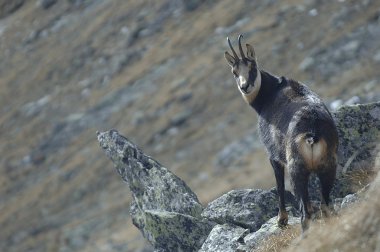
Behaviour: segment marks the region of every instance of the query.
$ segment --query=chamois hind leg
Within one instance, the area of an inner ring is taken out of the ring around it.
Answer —
[[[301,220],[302,232],[304,232],[308,229],[311,216],[310,210],[311,210],[309,197],[308,190],[308,183],[310,172],[302,165],[298,164],[298,165],[294,164],[289,167],[290,178],[293,190],[297,200],[299,201],[299,210],[301,214]]]
[[[277,191],[279,198],[279,205],[278,222],[278,226],[282,227],[287,225],[288,221],[288,215],[286,211],[285,204],[285,194],[284,173],[284,166],[280,163],[274,160],[270,160],[270,162],[273,168],[275,175],[277,187]]]
[[[321,191],[321,203],[322,201],[321,208],[322,212],[325,217],[329,217],[330,215],[330,211],[328,207],[330,203],[330,193],[333,187],[336,175],[336,170],[334,166],[334,165],[329,167],[325,167],[325,169],[318,173],[319,181],[320,179]]]

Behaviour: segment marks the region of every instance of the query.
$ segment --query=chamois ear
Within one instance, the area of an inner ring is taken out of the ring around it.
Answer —
[[[256,57],[254,49],[250,44],[246,44],[247,50],[247,58],[252,61],[256,61]]]
[[[236,59],[230,54],[226,51],[224,54],[224,56],[230,66],[232,66],[236,63]]]

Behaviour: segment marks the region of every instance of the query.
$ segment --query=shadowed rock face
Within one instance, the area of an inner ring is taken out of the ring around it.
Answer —
[[[145,154],[134,144],[115,130],[105,132],[97,133],[98,141],[108,157],[112,160],[119,174],[128,184],[133,196],[130,211],[134,225],[139,228],[144,236],[154,247],[156,251],[250,251],[271,235],[279,234],[282,230],[277,227],[277,190],[247,189],[233,190],[210,202],[204,210],[193,191],[179,178],[155,160]],[[377,160],[374,154],[379,137],[380,127],[380,103],[373,104],[349,106],[343,107],[334,114],[339,131],[340,142],[339,153],[339,160],[340,168],[333,196],[337,211],[348,206],[362,197],[366,189],[356,194],[349,194],[355,192],[352,180],[346,180],[343,174],[364,168],[375,173]],[[287,191],[286,200],[290,214],[289,225],[298,225],[299,221],[296,203],[292,194]],[[310,187],[312,195],[317,196],[319,189],[318,180],[312,180]],[[362,167],[364,162],[369,165]]]

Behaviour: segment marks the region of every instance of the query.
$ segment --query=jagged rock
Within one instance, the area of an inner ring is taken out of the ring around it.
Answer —
[[[209,235],[207,239],[203,244],[199,252],[212,252],[216,251],[231,252],[235,252],[242,243],[244,238],[249,232],[249,230],[237,226],[226,224],[221,225],[216,225],[212,230]]]
[[[241,246],[240,250],[245,251],[252,251],[252,249],[256,248],[262,241],[273,235],[276,235],[280,233],[282,229],[278,227],[277,222],[277,217],[273,217],[264,224],[262,225],[260,229],[253,233],[248,234],[244,239],[245,246]],[[288,225],[292,225],[291,226],[300,224],[300,218],[291,216],[289,216],[288,223]]]
[[[276,192],[260,189],[242,189],[238,190],[233,190],[225,194],[211,202],[208,205],[203,211],[202,216],[215,222],[221,224],[228,223],[250,229],[251,232],[259,229],[262,224],[269,219],[277,215],[278,211],[277,204],[278,206],[278,198]]]
[[[122,136],[115,130],[106,132],[98,133],[98,139],[102,147],[105,151],[108,157],[112,159],[118,172],[121,176],[128,184],[135,197],[135,200],[139,207],[148,210],[163,210],[171,212],[175,212],[192,216],[199,217],[203,209],[196,196],[187,185],[183,181],[153,159],[145,154],[135,145],[126,138]]]
[[[109,158],[112,160],[118,172],[121,176],[128,184],[133,196],[133,200],[130,213],[134,224],[138,227],[146,238],[150,241],[157,251],[193,251],[199,249],[214,225],[211,222],[200,218],[203,207],[199,202],[196,196],[184,182],[156,161],[142,152],[137,146],[121,135],[115,130],[105,132],[98,134],[98,140]]]

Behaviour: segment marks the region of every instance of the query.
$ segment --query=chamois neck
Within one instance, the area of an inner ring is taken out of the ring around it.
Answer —
[[[271,103],[274,98],[275,95],[281,88],[285,83],[285,78],[283,77],[280,78],[270,73],[263,70],[260,70],[261,78],[261,86],[258,94],[255,100],[250,104],[256,111],[256,112],[260,114],[260,112],[263,107],[267,102]]]

